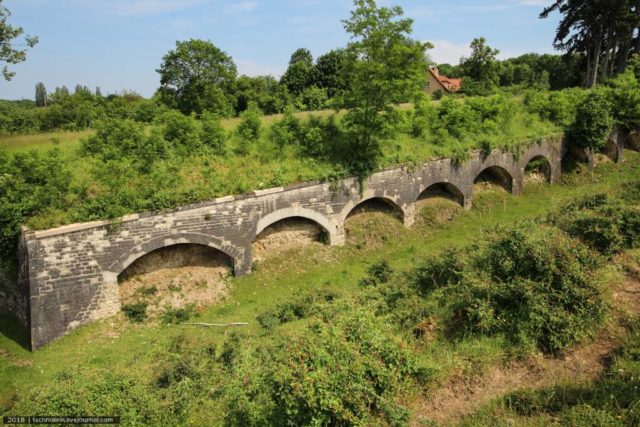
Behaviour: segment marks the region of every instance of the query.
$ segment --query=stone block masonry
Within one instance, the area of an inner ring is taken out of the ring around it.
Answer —
[[[401,167],[377,172],[366,179],[362,189],[354,178],[334,182],[318,182],[259,191],[235,197],[229,196],[164,212],[138,214],[125,217],[115,226],[103,221],[70,225],[42,231],[23,230],[21,256],[21,284],[26,303],[15,309],[22,310],[29,327],[31,348],[35,349],[61,336],[80,325],[113,315],[120,310],[118,276],[137,259],[157,249],[180,244],[197,244],[212,247],[226,254],[232,261],[235,275],[250,274],[252,262],[251,244],[261,231],[280,220],[300,216],[318,224],[325,230],[330,245],[342,245],[345,241],[344,221],[349,214],[359,204],[371,199],[381,199],[394,206],[402,213],[405,226],[413,225],[415,205],[421,194],[435,185],[447,184],[447,188],[454,189],[465,208],[472,208],[473,183],[481,173],[486,172],[498,179],[516,195],[522,192],[525,168],[532,159],[545,158],[549,165],[549,182],[555,182],[560,178],[562,158],[569,148],[561,136],[534,143],[517,155],[497,150],[487,154],[475,152],[461,165],[449,159],[431,161],[412,168]]]

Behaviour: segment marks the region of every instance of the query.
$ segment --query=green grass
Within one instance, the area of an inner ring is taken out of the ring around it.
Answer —
[[[329,288],[346,295],[362,292],[357,284],[370,264],[384,258],[396,270],[408,270],[423,258],[452,246],[464,245],[482,236],[483,229],[498,224],[507,224],[544,214],[565,200],[581,195],[616,189],[624,182],[640,179],[640,155],[626,151],[627,160],[622,165],[602,164],[594,174],[584,172],[566,179],[567,185],[531,185],[526,187],[523,197],[514,197],[502,191],[479,194],[474,198],[475,206],[471,211],[461,211],[452,221],[436,226],[418,223],[413,229],[406,229],[397,221],[380,214],[356,217],[351,225],[350,243],[343,247],[311,247],[287,253],[262,263],[253,275],[230,280],[231,292],[227,300],[200,313],[197,321],[222,323],[233,322],[249,322],[248,326],[242,328],[244,346],[253,347],[270,339],[270,334],[258,325],[256,316],[276,304],[290,300],[292,295],[320,288]],[[25,350],[21,345],[24,341],[11,321],[3,318],[0,324],[0,412],[10,411],[13,404],[27,398],[32,389],[47,390],[60,374],[77,368],[89,383],[109,373],[121,373],[133,378],[140,384],[149,384],[155,377],[158,360],[175,337],[184,334],[191,340],[221,344],[227,332],[221,329],[192,327],[186,325],[130,324],[121,315],[85,326],[34,353]],[[505,359],[504,346],[499,338],[484,338],[422,347],[418,349],[420,357],[429,362],[439,380],[444,381],[453,373],[468,375],[479,372],[488,365]],[[196,411],[188,417],[193,420],[220,423],[221,413],[200,413]],[[305,320],[285,324],[277,330],[294,335]]]

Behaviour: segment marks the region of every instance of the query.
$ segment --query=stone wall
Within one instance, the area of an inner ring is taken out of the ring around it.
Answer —
[[[461,165],[449,159],[436,160],[411,168],[395,168],[376,173],[367,178],[361,190],[356,179],[347,179],[333,183],[318,182],[254,192],[246,195],[225,197],[160,213],[149,213],[126,216],[117,226],[104,222],[81,223],[43,231],[24,231],[25,252],[23,259],[25,284],[29,296],[27,309],[30,328],[30,342],[33,350],[84,323],[113,315],[120,310],[118,275],[137,259],[157,249],[178,244],[199,244],[217,249],[230,257],[236,275],[250,274],[252,261],[251,244],[261,231],[280,220],[293,217],[301,217],[315,222],[326,231],[331,245],[342,245],[345,240],[344,221],[351,210],[366,200],[378,198],[393,204],[402,212],[404,224],[411,227],[414,220],[415,203],[423,192],[435,184],[445,183],[456,188],[462,196],[462,205],[467,209],[472,207],[474,181],[483,171],[491,170],[509,178],[511,191],[516,195],[522,192],[525,166],[533,159],[541,156],[548,160],[550,167],[550,181],[554,182],[560,178],[562,156],[569,150],[562,138],[552,138],[532,145],[517,155],[497,150],[487,155],[477,152]]]

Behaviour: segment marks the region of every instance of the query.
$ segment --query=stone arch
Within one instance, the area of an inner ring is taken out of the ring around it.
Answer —
[[[541,154],[531,156],[526,162],[523,162],[523,168],[522,170],[525,175],[529,172],[538,169],[544,175],[546,182],[551,183],[553,180],[553,168],[550,160],[548,156]]]
[[[604,148],[604,154],[613,161],[617,163],[620,160],[619,155],[620,157],[620,152],[619,148],[617,144],[614,140],[610,139],[609,138]]]
[[[481,180],[485,179],[496,182],[508,192],[513,192],[514,188],[514,178],[512,174],[506,168],[499,165],[491,165],[483,168],[475,177],[473,181],[474,184]]]
[[[570,145],[564,152],[561,161],[561,168],[563,173],[570,172],[574,171],[578,163],[582,163],[591,166],[593,161],[591,156],[589,152],[583,148],[574,145]]]
[[[314,222],[323,228],[329,235],[330,240],[332,240],[336,232],[336,227],[331,224],[327,217],[313,210],[300,207],[290,207],[277,210],[261,218],[258,222],[252,237],[251,241],[255,240],[261,232],[271,225],[283,220],[290,218],[304,218]]]
[[[625,148],[635,151],[640,152],[640,132],[634,131],[633,131],[629,133],[629,134],[626,141]]]
[[[191,244],[207,246],[217,250],[228,256],[232,262],[235,275],[242,275],[250,266],[245,266],[244,251],[234,246],[227,244],[216,238],[202,234],[196,233],[180,233],[167,236],[155,238],[131,248],[119,257],[113,263],[109,265],[104,274],[105,282],[112,283],[117,283],[117,277],[128,267],[134,262],[140,258],[156,250],[171,246],[186,244]]]
[[[403,208],[394,200],[390,198],[383,196],[378,196],[372,195],[372,196],[363,198],[357,202],[351,201],[345,205],[340,214],[340,223],[343,224],[347,218],[357,207],[362,205],[367,202],[375,201],[379,201],[384,203],[390,207],[394,211],[398,213],[400,217],[399,219],[403,222],[405,221],[405,212]]]
[[[443,181],[439,181],[431,184],[422,190],[417,196],[416,201],[420,200],[433,193],[437,195],[438,193],[443,194],[445,198],[449,198],[464,207],[465,205],[465,196],[459,187],[449,182]]]

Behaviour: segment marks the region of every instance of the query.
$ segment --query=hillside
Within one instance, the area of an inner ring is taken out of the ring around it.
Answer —
[[[34,354],[20,346],[23,334],[8,318],[4,320],[0,359],[2,412],[10,414],[66,411],[120,413],[127,424],[244,424],[256,421],[269,414],[269,390],[276,385],[265,381],[267,371],[286,373],[299,362],[280,351],[317,351],[341,342],[365,342],[392,358],[407,358],[409,372],[371,364],[366,347],[347,347],[363,359],[334,359],[347,356],[337,352],[331,360],[340,360],[354,384],[360,384],[359,362],[383,375],[393,375],[393,384],[380,382],[381,398],[390,399],[382,411],[367,415],[353,408],[340,406],[343,416],[352,413],[375,424],[396,416],[404,419],[403,405],[412,424],[424,423],[428,419],[443,419],[438,406],[429,406],[430,396],[438,396],[457,384],[481,381],[485,372],[510,371],[513,364],[524,363],[522,369],[536,370],[539,363],[554,363],[554,356],[532,348],[527,341],[512,341],[506,333],[474,333],[453,337],[446,329],[449,308],[432,309],[448,292],[412,297],[388,291],[404,292],[405,278],[414,276],[416,267],[425,266],[443,250],[490,240],[495,226],[509,230],[527,220],[543,217],[570,201],[607,193],[612,201],[624,197],[631,205],[639,203],[631,189],[640,179],[640,156],[627,150],[625,163],[618,165],[603,161],[593,174],[579,168],[559,185],[528,183],[523,197],[513,197],[497,187],[487,187],[476,197],[474,210],[466,212],[439,198],[424,203],[415,228],[406,230],[394,217],[378,212],[363,212],[348,220],[348,246],[338,248],[316,245],[280,250],[262,261],[255,275],[223,279],[229,295],[217,306],[201,308],[176,318],[174,312],[134,325],[123,315],[82,328]],[[624,273],[636,271],[640,264],[636,252],[621,249],[619,254],[593,272],[603,303],[625,313],[625,300],[612,295],[619,283],[636,280]],[[571,354],[604,334],[614,336],[610,349],[626,342],[629,315],[606,315],[609,321],[592,326],[560,354]],[[306,401],[308,414],[334,406],[311,395],[297,395],[294,387],[283,395]],[[327,383],[326,399],[331,399],[330,389],[346,385],[338,382],[339,377],[314,376],[319,393]],[[181,322],[191,323],[217,323],[245,322],[249,325],[230,328],[192,326]],[[495,387],[496,396],[530,384],[505,381],[505,386]],[[471,412],[492,397],[469,395]],[[322,318],[340,326],[337,336],[324,329]],[[476,415],[474,425],[490,425],[492,416]],[[270,362],[254,363],[265,351],[274,355]],[[321,352],[308,355],[317,362],[330,355]],[[395,298],[404,298],[399,311],[390,305]],[[340,334],[358,330],[356,341]],[[387,347],[374,339],[378,336],[394,345]],[[556,383],[551,379],[539,382],[541,388]],[[293,348],[283,349],[284,342],[296,343]],[[420,323],[420,333],[408,325]],[[294,310],[286,317],[277,310]],[[509,412],[510,417],[520,417],[517,412]]]

